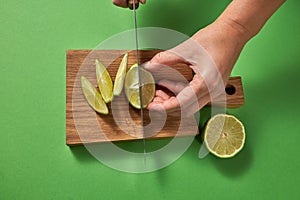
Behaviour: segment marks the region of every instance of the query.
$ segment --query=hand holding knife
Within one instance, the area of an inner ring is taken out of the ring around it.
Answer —
[[[136,10],[139,6],[139,3],[144,4],[146,3],[146,0],[112,0],[113,4],[120,7],[127,8],[127,7],[132,10],[134,9],[133,4],[134,4]]]
[[[139,6],[139,1],[137,0],[128,0],[128,5],[129,9],[133,10],[135,8],[136,10]]]

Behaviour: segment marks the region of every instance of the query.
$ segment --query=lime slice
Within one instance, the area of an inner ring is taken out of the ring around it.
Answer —
[[[113,85],[112,80],[108,72],[103,64],[102,64],[97,58],[95,62],[96,64],[96,74],[98,86],[101,94],[105,103],[112,101],[113,97]]]
[[[219,157],[223,158],[227,158],[232,157],[235,155],[243,148],[245,140],[245,130],[243,124],[235,117],[231,115],[222,114],[218,114],[211,118],[208,122],[204,131],[204,141],[206,146],[210,152]]]
[[[127,69],[128,53],[126,53],[123,58],[119,66],[116,76],[114,84],[113,93],[115,96],[119,96],[121,94],[123,87],[126,73]]]
[[[108,109],[100,94],[96,88],[88,81],[88,79],[83,76],[81,76],[81,84],[82,90],[87,101],[92,108],[97,112],[103,114],[108,114]]]
[[[139,87],[138,66],[139,65],[135,64],[129,70],[126,75],[125,80],[125,93],[131,105],[135,108],[139,109],[141,108],[140,103]],[[153,77],[151,73],[142,68],[140,68],[141,85],[142,97],[142,108],[146,108],[148,104],[152,101],[155,95],[155,82]]]

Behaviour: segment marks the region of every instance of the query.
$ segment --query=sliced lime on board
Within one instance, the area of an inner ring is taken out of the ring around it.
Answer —
[[[98,90],[94,87],[86,77],[82,76],[81,77],[81,84],[82,90],[87,101],[92,108],[97,112],[103,114],[108,114],[109,112],[107,106],[104,101],[101,95]]]

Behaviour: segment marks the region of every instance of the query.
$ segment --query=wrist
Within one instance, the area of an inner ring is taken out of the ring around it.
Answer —
[[[219,26],[223,27],[223,30],[227,35],[232,37],[229,37],[234,39],[243,45],[245,45],[250,39],[256,35],[256,34],[251,32],[248,28],[237,20],[235,20],[231,18],[218,18],[213,24],[213,26]]]
[[[228,6],[225,10],[216,21],[223,23],[228,25],[228,27],[237,32],[240,38],[246,42],[255,36],[262,28],[266,22],[271,16],[286,0],[233,0]]]
[[[192,39],[200,44],[207,52],[207,53],[211,58],[215,64],[222,75],[225,83],[238,57],[244,46],[249,39],[249,34],[247,30],[229,21],[219,20],[219,19],[214,22],[206,27],[202,29],[192,36]]]

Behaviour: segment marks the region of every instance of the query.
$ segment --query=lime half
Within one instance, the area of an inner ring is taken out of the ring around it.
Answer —
[[[98,86],[101,94],[105,103],[112,101],[113,97],[113,83],[111,78],[105,66],[104,66],[97,58],[95,62],[96,66],[96,74]]]
[[[124,89],[125,87],[125,93],[130,103],[134,108],[141,109],[140,102],[139,85],[138,66],[139,65],[135,64],[129,70],[126,75],[125,80],[125,84]],[[142,108],[146,108],[148,104],[152,101],[155,95],[155,82],[153,77],[151,73],[142,68],[140,68],[141,87],[142,97]]]
[[[82,90],[87,101],[92,108],[97,112],[103,114],[108,114],[109,112],[107,106],[103,100],[102,97],[98,91],[88,80],[88,79],[83,76],[81,76],[81,84]]]
[[[231,115],[223,114],[219,114],[212,117],[208,122],[204,131],[204,142],[209,151],[218,157],[225,158],[233,157],[235,155],[243,148],[245,141],[245,130],[243,124],[235,117]]]

